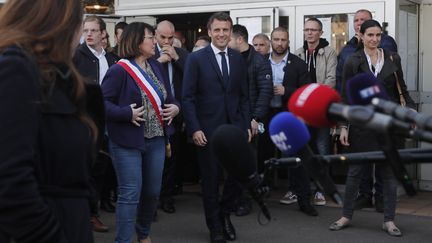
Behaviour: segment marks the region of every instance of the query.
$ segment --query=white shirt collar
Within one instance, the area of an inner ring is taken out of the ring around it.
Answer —
[[[288,56],[290,52],[288,51],[287,53],[281,61],[281,63],[286,63],[288,58]],[[270,52],[269,58],[270,62],[274,64],[277,64],[273,61],[272,56]]]
[[[102,52],[100,54],[94,49],[87,45],[87,46],[94,55],[99,58],[102,56],[105,56],[106,53],[104,49],[102,47]]]
[[[223,52],[212,44],[214,43],[212,43],[210,44],[213,51],[215,55],[220,54],[218,53]],[[224,47],[226,48],[222,51],[227,55],[228,49],[228,47]]]

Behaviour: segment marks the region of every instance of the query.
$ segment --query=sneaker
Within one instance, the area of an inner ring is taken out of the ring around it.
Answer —
[[[322,192],[318,191],[315,194],[313,201],[313,204],[317,206],[322,206],[326,205],[326,200]]]
[[[288,191],[283,198],[278,201],[282,204],[286,204],[287,205],[297,202],[297,197],[292,191]]]

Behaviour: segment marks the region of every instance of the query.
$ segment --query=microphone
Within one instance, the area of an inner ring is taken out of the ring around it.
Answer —
[[[421,114],[409,108],[401,106],[399,104],[389,101],[389,97],[378,79],[372,73],[362,73],[355,76],[347,81],[347,89],[346,91],[349,102],[353,105],[372,105],[379,110],[400,120],[416,124],[421,128],[432,130],[432,117]],[[432,133],[410,128],[410,131],[403,135],[424,141],[432,142]]]
[[[295,91],[289,100],[288,105],[289,110],[302,119],[309,125],[317,127],[326,127],[331,126],[337,121],[348,121],[352,124],[371,129],[381,133],[384,131],[392,131],[402,133],[406,136],[410,136],[411,127],[410,124],[405,123],[392,118],[393,117],[376,112],[371,108],[363,106],[349,106],[338,103],[341,99],[338,93],[333,89],[325,85],[313,83],[313,84],[306,85]]]
[[[262,181],[262,177],[257,172],[255,156],[247,141],[247,134],[234,125],[229,124],[225,124],[220,126],[214,131],[211,142],[213,152],[227,172],[248,190],[252,197],[259,206],[262,212],[269,222],[271,219],[271,215],[264,201],[264,196],[268,193],[268,188],[261,185]]]
[[[410,133],[411,129],[409,124],[396,120],[387,115],[374,112],[371,108],[362,106],[348,106],[330,102],[337,99],[338,95],[335,90],[323,85],[315,84],[310,84],[304,88],[296,91],[289,100],[289,109],[298,116],[303,118],[307,123],[322,125],[318,124],[323,120],[325,124],[329,124],[328,120],[335,118],[343,118],[347,120],[352,124],[371,129],[380,133],[392,131],[400,132],[402,131],[405,135]],[[386,143],[382,146],[383,150],[394,173],[396,178],[402,183],[407,194],[412,195],[416,194],[414,187],[405,167],[402,164],[399,153],[398,153],[389,135],[385,136]],[[322,102],[328,106],[317,106],[314,113],[310,104],[316,103],[319,98]],[[317,114],[315,117],[310,114]],[[376,137],[380,140],[384,138]]]
[[[377,98],[385,100],[389,100],[389,97],[380,81],[371,73],[361,73],[356,75],[347,81],[346,91],[348,103],[351,105],[370,105],[373,98]]]
[[[331,197],[334,202],[338,204],[342,204],[342,198],[332,180],[328,174],[325,167],[321,161],[321,156],[315,156],[307,144],[310,138],[309,132],[305,124],[298,119],[290,112],[281,112],[274,116],[270,122],[269,127],[269,132],[273,142],[283,154],[290,156],[296,154],[300,158],[290,159],[286,159],[284,158],[274,161],[279,164],[296,164],[300,161],[308,173],[317,183],[321,190]]]

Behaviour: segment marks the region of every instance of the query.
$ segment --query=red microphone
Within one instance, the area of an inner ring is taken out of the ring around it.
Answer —
[[[339,103],[341,99],[340,95],[333,89],[325,85],[313,83],[315,84],[311,84],[305,85],[298,89],[294,92],[289,100],[288,105],[288,110],[293,113],[298,117],[302,119],[309,125],[316,127],[329,127],[335,124],[335,122],[333,119],[329,119],[328,114],[330,111],[330,107],[332,107],[332,103]]]

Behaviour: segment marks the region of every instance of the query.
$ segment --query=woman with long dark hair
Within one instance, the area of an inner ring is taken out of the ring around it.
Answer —
[[[342,94],[345,100],[346,95],[345,88],[347,80],[360,73],[370,73],[374,75],[384,88],[389,97],[389,99],[402,105],[413,107],[414,103],[409,95],[403,78],[403,74],[400,62],[400,57],[395,53],[391,53],[378,47],[381,39],[382,26],[375,20],[367,20],[360,26],[360,35],[361,41],[358,49],[347,61],[344,66],[342,83],[343,87]],[[395,236],[402,236],[401,232],[396,226],[394,222],[396,208],[397,190],[397,182],[389,165],[385,164],[376,164],[375,168],[383,179],[383,188],[384,222],[381,227],[390,235]],[[362,176],[367,165],[350,165],[347,177],[343,209],[342,217],[338,220],[330,225],[330,230],[340,230],[348,226],[352,220],[355,201],[357,197]],[[339,126],[341,127],[340,141],[343,146],[348,146],[349,152],[363,152],[379,150],[381,149],[379,138],[374,132],[357,126],[350,125],[348,130],[347,124]],[[396,146],[403,147],[404,139],[397,136],[395,140]]]
[[[0,91],[0,242],[85,242],[93,242],[90,220],[88,195],[89,166],[95,154],[98,131],[95,124],[86,113],[86,86],[72,64],[72,55],[80,39],[83,11],[81,1],[71,0],[26,0],[14,1],[6,1],[0,13]],[[99,107],[102,112],[104,107]]]
[[[167,78],[163,76],[161,64],[154,58],[155,52],[154,28],[146,23],[135,22],[130,24],[124,29],[119,46],[119,55],[122,59],[109,69],[102,83],[102,89],[105,101],[107,121],[107,131],[110,142],[110,151],[118,180],[118,197],[116,213],[116,243],[127,243],[132,242],[133,231],[135,230],[140,243],[151,243],[149,235],[152,221],[156,211],[160,193],[165,155],[166,136],[174,132],[171,122],[179,112],[179,104],[172,95],[170,85]]]

